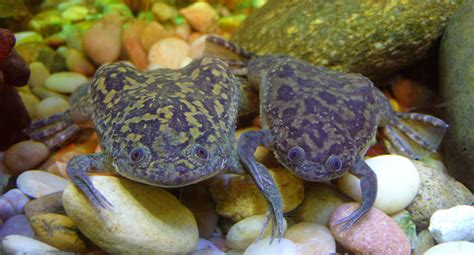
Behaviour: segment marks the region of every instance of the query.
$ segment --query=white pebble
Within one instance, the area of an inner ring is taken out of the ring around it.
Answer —
[[[56,92],[65,93],[72,93],[75,89],[81,85],[89,82],[88,78],[82,74],[73,72],[59,72],[51,74],[45,81],[45,86],[49,89]]]
[[[18,188],[24,193],[29,196],[36,198],[60,191],[63,191],[69,182],[69,181],[64,178],[58,176],[45,171],[37,170],[27,171],[20,174],[18,178],[16,183]]]
[[[66,100],[62,98],[58,97],[48,97],[44,99],[37,105],[35,113],[38,118],[39,119],[46,118],[55,114],[56,114],[64,112],[70,108],[69,102]]]
[[[400,211],[410,204],[417,194],[420,184],[420,178],[417,169],[410,159],[397,155],[383,155],[371,158],[365,161],[377,175],[377,195],[374,206],[387,214],[391,214]],[[360,186],[360,182],[358,178],[351,174],[346,174],[338,180],[338,186],[342,192],[348,195],[357,201],[362,201]]]
[[[250,245],[255,242],[259,235],[263,226],[265,219],[265,215],[255,215],[246,218],[234,224],[229,230],[226,237],[226,243],[230,248],[238,250],[245,250]],[[262,238],[268,237],[271,233],[271,226],[270,221],[266,228]],[[284,226],[283,231],[286,231],[287,224],[284,218]]]
[[[17,254],[45,254],[48,252],[59,252],[59,250],[47,244],[31,238],[19,235],[10,235],[5,237],[2,241],[3,248],[5,252]]]
[[[467,205],[460,205],[444,210],[438,210],[431,216],[430,221],[429,230],[431,234],[437,243],[441,243],[455,241],[469,241],[474,242],[474,207]]]
[[[469,242],[465,241],[457,241],[453,242],[448,242],[436,245],[425,252],[423,255],[472,255],[474,250],[474,243]]]
[[[299,255],[298,247],[291,241],[287,239],[283,238],[279,241],[278,239],[274,239],[270,245],[270,238],[266,238],[258,242],[251,244],[245,251],[243,255],[260,255],[264,254],[281,255]]]

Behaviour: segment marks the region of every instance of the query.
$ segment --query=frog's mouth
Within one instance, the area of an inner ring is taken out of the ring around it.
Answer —
[[[304,166],[306,167],[289,168],[287,169],[292,169],[295,174],[301,178],[308,181],[317,182],[323,182],[332,180],[341,177],[346,172],[345,170],[341,170],[336,172],[332,172],[325,169],[321,167],[321,168],[314,167],[308,166]]]

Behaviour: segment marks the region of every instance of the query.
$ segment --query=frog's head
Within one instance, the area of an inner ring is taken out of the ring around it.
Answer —
[[[303,125],[296,127],[289,127],[286,132],[274,135],[276,147],[276,155],[282,164],[303,179],[311,181],[328,181],[339,177],[351,169],[356,159],[357,153],[351,137],[346,136],[344,132],[340,133],[333,130],[328,132],[320,128],[308,128],[308,126]]]

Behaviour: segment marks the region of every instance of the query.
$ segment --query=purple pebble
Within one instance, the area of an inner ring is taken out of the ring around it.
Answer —
[[[24,236],[32,238],[34,237],[34,233],[30,224],[26,216],[20,214],[18,215],[13,216],[6,221],[4,223],[0,229],[0,239],[2,239],[6,236],[15,234]]]
[[[11,203],[2,197],[1,199],[0,197],[0,218],[1,220],[5,220],[11,217],[16,214],[15,211],[15,210]]]
[[[23,209],[25,205],[30,199],[19,189],[14,189],[10,190],[1,197],[5,199],[9,202],[10,202],[14,209],[16,214],[19,214],[23,212]]]

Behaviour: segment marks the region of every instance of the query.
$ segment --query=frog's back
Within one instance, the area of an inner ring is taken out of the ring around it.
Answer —
[[[235,127],[237,110],[237,96],[235,82],[225,63],[217,58],[207,57],[194,61],[184,68],[179,70],[160,69],[146,73],[138,72],[134,68],[121,63],[112,64],[101,68],[96,75],[91,93],[95,108],[93,118],[103,150],[112,155],[117,164],[119,173],[135,180],[163,186],[178,186],[195,182],[218,171],[223,164],[223,156],[229,153]],[[140,172],[128,163],[125,157],[136,147],[146,148],[150,155],[149,162],[156,162]],[[211,157],[220,158],[215,160],[211,158],[208,167],[192,158],[192,150],[197,145],[208,150]]]
[[[360,75],[343,73],[331,70],[324,67],[316,67],[299,60],[288,58],[274,65],[263,78],[261,89],[263,93],[263,106],[268,116],[269,123],[276,136],[286,137],[288,141],[280,141],[279,145],[284,147],[293,144],[299,144],[303,142],[297,140],[306,139],[304,143],[307,151],[315,151],[338,150],[333,146],[338,145],[343,147],[347,144],[348,148],[362,148],[374,135],[378,121],[377,106],[378,96],[370,80]]]

